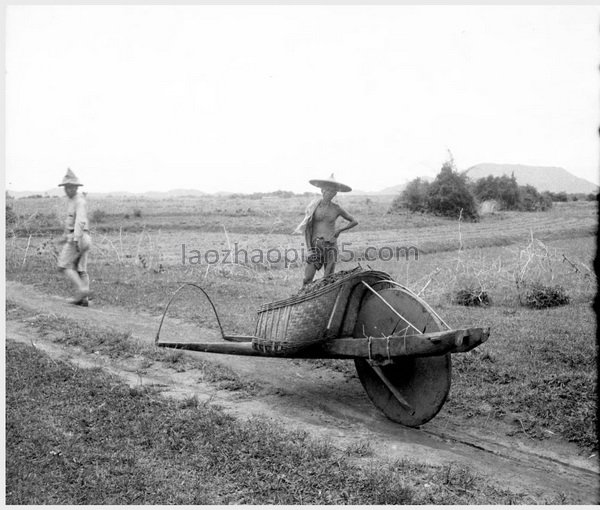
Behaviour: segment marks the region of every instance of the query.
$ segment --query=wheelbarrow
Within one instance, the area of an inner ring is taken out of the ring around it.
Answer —
[[[490,333],[489,328],[451,329],[427,303],[408,288],[394,281],[386,272],[359,269],[343,272],[317,281],[314,290],[303,292],[290,298],[261,306],[258,311],[254,334],[249,336],[225,335],[215,307],[207,293],[199,286],[193,283],[183,284],[170,299],[164,311],[156,337],[156,345],[160,347],[234,355],[314,359],[353,359],[360,381],[373,404],[391,420],[409,427],[417,427],[431,420],[441,409],[449,393],[451,382],[451,355],[469,351],[486,341]],[[159,339],[160,331],[169,306],[179,291],[189,285],[201,291],[209,301],[217,320],[223,342],[166,342]]]

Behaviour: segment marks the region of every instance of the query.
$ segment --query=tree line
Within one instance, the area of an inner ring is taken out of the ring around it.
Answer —
[[[391,207],[392,212],[404,209],[414,212],[430,213],[443,216],[475,220],[479,218],[479,205],[487,201],[495,201],[499,209],[518,211],[545,211],[552,207],[553,202],[563,202],[582,199],[590,201],[598,199],[596,194],[568,194],[564,192],[554,193],[548,191],[541,193],[532,185],[519,185],[513,173],[510,177],[505,175],[499,177],[490,175],[473,181],[468,178],[467,174],[456,170],[453,159],[444,163],[439,173],[432,182],[417,178],[409,182],[406,187],[393,201]]]

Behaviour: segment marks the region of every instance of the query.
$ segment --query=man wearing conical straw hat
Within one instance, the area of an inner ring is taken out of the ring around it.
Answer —
[[[337,239],[340,233],[356,226],[358,222],[338,204],[331,201],[338,192],[347,192],[352,191],[350,187],[335,180],[332,173],[329,179],[313,179],[308,182],[321,189],[322,197],[311,202],[307,207],[305,217],[301,223],[295,229],[294,233],[304,233],[306,246],[308,251],[303,284],[306,285],[312,282],[317,270],[323,268],[324,276],[328,276],[334,272],[337,258]],[[349,222],[345,225],[336,229],[336,220],[341,217]]]
[[[67,215],[65,222],[64,244],[58,260],[58,267],[73,284],[75,288],[75,295],[67,302],[81,306],[88,306],[89,286],[89,276],[87,270],[88,253],[91,246],[85,199],[78,192],[78,188],[83,185],[69,168],[66,174],[59,186],[64,187],[65,194],[68,198]]]

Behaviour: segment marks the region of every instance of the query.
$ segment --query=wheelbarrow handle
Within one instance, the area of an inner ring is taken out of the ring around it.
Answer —
[[[308,347],[296,353],[280,354],[255,350],[252,346],[252,337],[248,336],[229,337],[229,341],[223,342],[157,342],[158,347],[164,347],[205,352],[252,356],[264,356],[268,357],[341,359],[364,358],[377,363],[404,357],[419,357],[438,356],[450,353],[465,352],[474,348],[487,340],[489,336],[489,328],[472,328],[468,329],[445,331],[426,334],[383,337],[370,337],[364,338],[344,337],[331,339],[316,345]]]

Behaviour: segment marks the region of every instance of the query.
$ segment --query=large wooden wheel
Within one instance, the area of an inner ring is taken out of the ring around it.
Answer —
[[[368,359],[356,358],[355,363],[359,378],[370,399],[389,419],[409,427],[417,427],[432,419],[441,409],[449,392],[451,380],[451,358],[448,354],[435,357],[401,358],[382,364],[376,364]],[[410,292],[402,288],[388,288],[370,292],[364,298],[358,314],[353,336],[361,338],[368,337],[409,334],[434,332],[448,329],[430,308]]]

